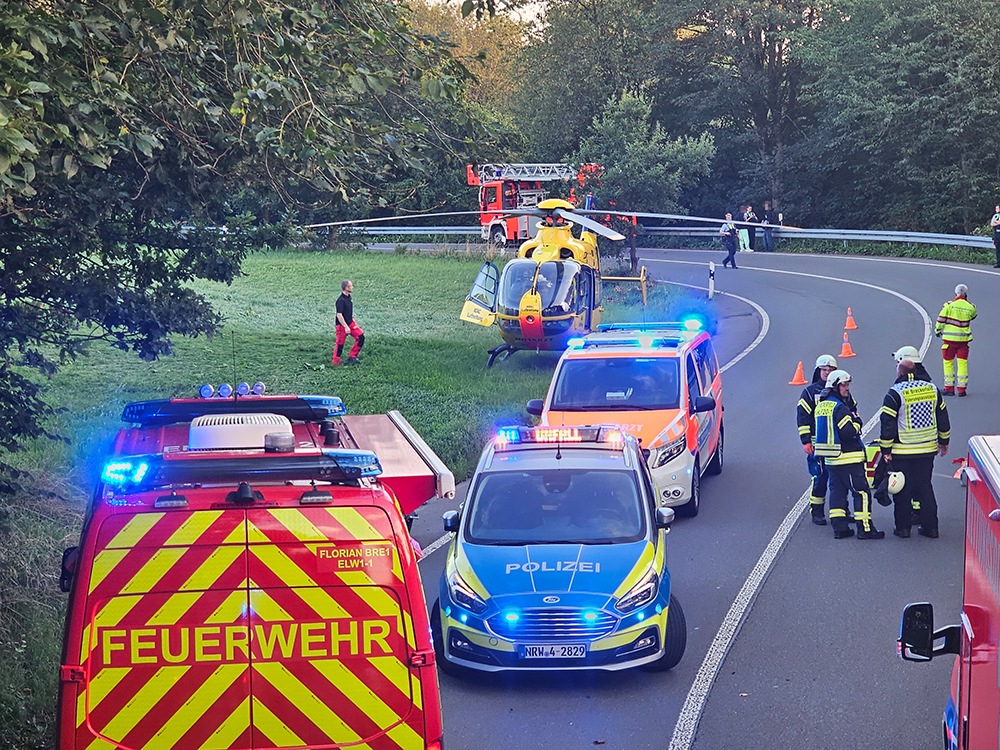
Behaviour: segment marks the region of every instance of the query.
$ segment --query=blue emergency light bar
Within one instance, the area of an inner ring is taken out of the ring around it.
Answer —
[[[611,448],[621,449],[627,436],[620,427],[611,425],[600,425],[598,426],[563,427],[537,426],[533,427],[523,426],[511,426],[500,428],[497,432],[494,443],[497,450],[505,450],[515,445],[536,444],[595,443],[604,444]]]
[[[703,322],[696,316],[687,316],[679,321],[667,321],[599,324],[595,329],[599,332],[630,331],[655,333],[660,331],[669,332],[700,331],[704,326]]]
[[[346,414],[347,408],[339,397],[318,395],[287,396],[249,396],[237,398],[163,399],[130,403],[124,407],[121,418],[123,422],[135,423],[143,427],[149,427],[188,422],[200,416],[235,413],[248,414],[264,413],[279,414],[293,421],[303,421],[316,422]]]
[[[296,455],[254,454],[216,458],[209,457],[169,459],[157,454],[117,457],[107,460],[100,478],[103,483],[130,492],[180,485],[223,484],[230,482],[261,482],[312,481],[337,482],[381,475],[382,468],[376,454],[370,451],[341,449],[337,450],[323,450],[320,454]]]

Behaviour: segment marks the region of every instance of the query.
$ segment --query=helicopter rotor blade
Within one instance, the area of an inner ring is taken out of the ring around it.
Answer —
[[[482,212],[478,211],[459,211],[457,212],[421,213],[416,214],[400,215],[368,219],[358,219],[312,224],[302,227],[309,229],[342,226],[359,225],[383,222],[396,222],[414,219],[437,217],[466,216],[480,216]]]
[[[563,209],[556,209],[552,212],[557,216],[561,217],[570,222],[579,224],[586,229],[590,231],[615,241],[624,240],[625,236],[618,232],[573,211],[567,211]]]

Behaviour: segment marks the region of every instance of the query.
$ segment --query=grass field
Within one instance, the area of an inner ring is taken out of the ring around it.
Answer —
[[[253,255],[244,266],[245,276],[229,287],[205,284],[197,287],[226,319],[224,333],[212,339],[178,340],[174,355],[150,364],[105,346],[94,346],[90,355],[66,366],[52,382],[48,398],[65,409],[56,428],[69,443],[41,442],[12,459],[35,476],[38,491],[0,501],[0,749],[51,748],[53,740],[57,670],[66,597],[56,589],[62,548],[76,543],[87,498],[104,451],[119,424],[122,407],[131,400],[196,395],[199,384],[263,380],[271,393],[289,392],[340,395],[351,413],[378,413],[398,408],[461,480],[469,474],[488,434],[498,425],[526,421],[525,401],[544,396],[557,354],[520,352],[487,371],[486,351],[501,341],[496,331],[462,323],[456,317],[483,258],[454,255],[286,252]],[[343,278],[354,280],[355,316],[367,334],[361,367],[331,367],[335,302]],[[711,317],[709,304],[666,285],[653,285],[646,314],[649,319],[667,319],[691,305]],[[606,321],[637,320],[643,315],[637,288],[605,285]]]

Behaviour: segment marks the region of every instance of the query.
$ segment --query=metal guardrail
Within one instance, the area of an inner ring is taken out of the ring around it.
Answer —
[[[891,242],[902,244],[922,244],[945,245],[986,249],[993,249],[992,237],[986,236],[859,230],[829,229],[798,229],[787,227],[776,227],[772,230],[776,239],[819,239],[849,241]],[[374,235],[431,236],[446,236],[451,235],[480,236],[480,227],[440,226],[383,226],[375,227],[357,226],[349,230],[356,233]],[[645,232],[652,235],[671,235],[716,238],[719,229],[712,227],[645,227]]]

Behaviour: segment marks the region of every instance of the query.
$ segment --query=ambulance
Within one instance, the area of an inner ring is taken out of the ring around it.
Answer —
[[[998,670],[997,636],[1000,631],[1000,435],[971,437],[967,462],[960,472],[966,491],[966,528],[963,605],[958,624],[935,630],[933,605],[925,602],[906,605],[903,613],[897,650],[902,659],[909,661],[927,661],[945,655],[955,655],[950,694],[942,721],[943,745],[947,750],[997,748],[1000,743],[1000,686]]]
[[[443,730],[434,652],[415,552],[403,516],[434,495],[454,496],[454,477],[400,414],[348,416],[342,400],[333,396],[267,396],[261,384],[204,388],[200,398],[145,401],[126,405],[112,451],[106,459],[84,523],[80,544],[64,553],[60,586],[70,594],[59,683],[58,745],[62,750],[165,748],[340,748],[441,750]]]
[[[555,369],[546,398],[529,401],[525,409],[548,426],[568,426],[595,423],[618,423],[641,442],[658,490],[660,505],[676,508],[679,515],[696,516],[701,508],[701,476],[721,474],[724,463],[723,393],[721,372],[711,337],[695,317],[680,321],[613,324],[601,324],[596,332],[570,340]]]

